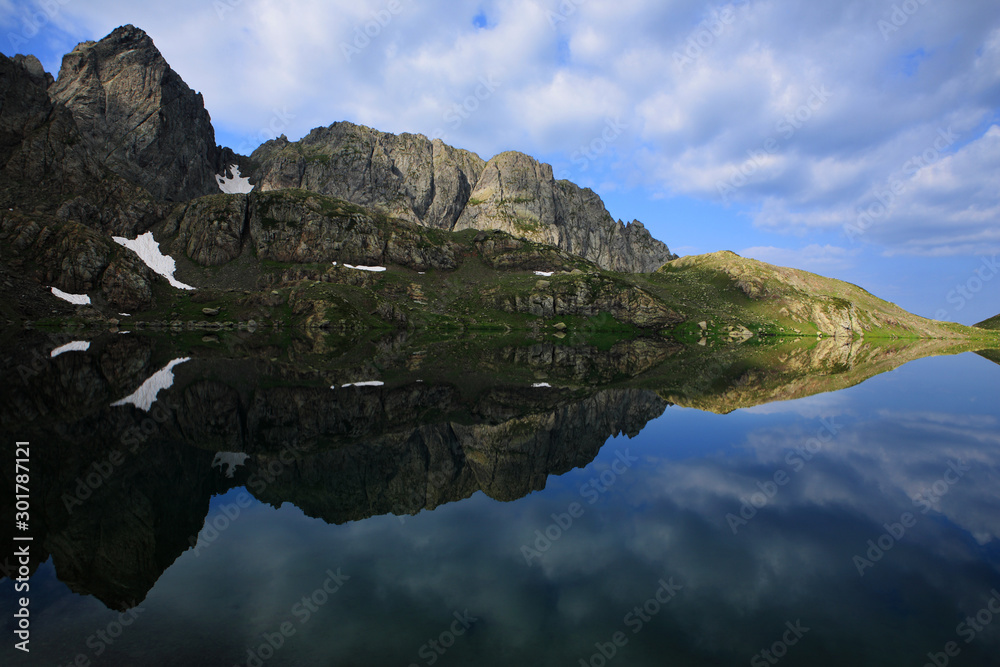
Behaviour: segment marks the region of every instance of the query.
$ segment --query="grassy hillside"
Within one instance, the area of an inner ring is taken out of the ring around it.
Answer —
[[[247,327],[295,327],[351,332],[399,329],[546,331],[565,336],[579,331],[632,337],[640,332],[668,335],[688,343],[747,339],[756,336],[864,338],[961,338],[1000,339],[999,333],[924,319],[876,297],[857,286],[802,271],[778,267],[724,252],[673,260],[653,274],[624,274],[602,270],[591,262],[553,247],[494,231],[445,232],[405,222],[333,198],[298,190],[282,190],[236,197],[210,196],[181,205],[153,231],[162,248],[176,259],[178,279],[201,288],[194,292],[177,291],[158,279],[153,285],[155,305],[125,318],[97,295],[92,308],[81,309],[69,320],[196,330]],[[382,265],[388,270],[376,273],[349,268],[345,264]],[[41,324],[62,324],[68,319],[60,314]]]
[[[973,326],[977,328],[995,330],[1000,330],[1000,315],[997,315]]]
[[[673,307],[685,313],[689,321],[705,322],[710,332],[738,324],[750,330],[779,335],[851,335],[857,337],[890,337],[949,338],[976,334],[966,326],[929,320],[912,314],[852,284],[799,270],[775,266],[724,251],[705,255],[685,257],[666,264],[654,276],[637,278],[644,281],[655,294]]]

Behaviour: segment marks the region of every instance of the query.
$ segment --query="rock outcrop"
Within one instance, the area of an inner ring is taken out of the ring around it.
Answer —
[[[629,225],[614,221],[598,195],[589,189],[582,189],[568,181],[555,181],[551,166],[540,163],[529,156],[515,152],[505,152],[491,159],[485,167],[455,229],[499,229],[516,236],[552,245],[589,260],[607,270],[637,273],[651,272],[677,257],[671,253],[666,245],[652,238],[642,224],[636,221]]]
[[[253,153],[252,160],[260,165],[254,178],[262,191],[300,188],[340,198],[355,204],[380,209],[390,216],[429,227],[456,231],[464,229],[501,230],[532,241],[549,244],[590,261],[607,270],[626,272],[652,272],[675,257],[664,243],[654,240],[642,224],[615,222],[596,193],[565,181],[555,181],[551,166],[517,152],[505,152],[486,162],[474,154],[416,134],[393,135],[344,122],[316,129],[299,142],[290,142],[284,137],[268,142]]]
[[[467,202],[485,162],[473,153],[448,146],[439,140],[432,141],[421,135],[406,134],[394,135],[346,122],[338,122],[324,128],[316,128],[300,141],[292,143],[284,137],[265,143],[252,154],[252,160],[262,165],[255,176],[261,191],[299,188],[336,197],[361,206],[381,209],[389,216],[430,227],[449,230],[453,228]]]
[[[98,42],[83,42],[64,57],[58,78],[49,91],[51,98],[71,111],[86,143],[96,158],[122,177],[143,187],[157,198],[180,201],[219,191],[215,176],[236,160],[232,152],[216,146],[213,126],[201,95],[192,91],[167,63],[146,33],[130,25],[119,28]]]
[[[153,302],[152,287],[154,274],[135,254],[115,244],[110,237],[81,224],[42,216],[27,217],[20,214],[0,211],[0,243],[8,252],[6,260],[10,267],[23,275],[31,276],[39,283],[73,294],[99,293],[103,299],[116,310],[133,310],[148,307]]]
[[[216,195],[202,198],[177,207],[164,226],[164,232],[169,235],[177,234],[170,247],[203,266],[223,265],[240,256],[251,244],[257,258],[276,262],[300,264],[328,264],[332,262],[366,265],[394,264],[422,271],[430,269],[453,269],[457,266],[454,247],[445,240],[433,244],[418,226],[394,222],[346,202],[297,190],[244,195]]]
[[[495,307],[506,312],[530,314],[540,317],[572,316],[589,318],[604,313],[610,313],[616,320],[644,328],[659,328],[683,322],[685,318],[639,287],[596,274],[561,276],[556,280],[539,280],[530,292],[514,294],[498,289],[487,289],[482,298]]]

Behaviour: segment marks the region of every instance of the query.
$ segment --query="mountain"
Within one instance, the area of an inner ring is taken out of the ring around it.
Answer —
[[[989,332],[921,319],[848,284],[723,254],[679,259],[639,223],[614,222],[597,193],[554,178],[552,168],[518,152],[503,152],[489,160],[420,135],[394,135],[346,122],[315,129],[297,143],[282,137],[265,143],[246,158],[218,145],[203,100],[169,66],[146,33],[125,25],[98,42],[84,42],[66,55],[55,81],[32,56],[0,57],[0,285],[0,317],[10,323],[118,325],[123,318],[137,326],[201,329],[284,325],[350,331],[424,327],[666,332],[693,342],[761,335],[989,337]],[[55,297],[50,288],[61,290],[76,306]]]
[[[551,166],[517,152],[504,152],[486,162],[474,154],[419,135],[405,134],[398,136],[344,122],[315,130],[298,142],[289,142],[284,136],[264,144],[250,156],[259,166],[251,179],[261,191],[302,189],[342,199],[358,205],[377,209],[394,218],[438,229],[456,231],[465,229],[500,230],[525,239],[555,246],[593,262],[603,269],[634,273],[652,271],[675,257],[664,244],[652,238],[640,223],[615,222],[598,196],[567,181],[555,181]]]
[[[236,161],[232,151],[217,147],[212,124],[201,95],[192,91],[167,63],[146,33],[132,26],[123,26],[98,42],[83,42],[63,58],[58,78],[48,91],[52,100],[70,111],[86,144],[102,163],[121,176],[146,189],[153,197],[170,201],[184,201],[219,191],[216,176]]]
[[[996,330],[1000,330],[1000,314],[984,321],[974,325],[974,326],[978,328]]]
[[[498,501],[512,501],[546,487],[548,477],[589,465],[611,435],[634,436],[673,404],[721,413],[778,400],[790,400],[851,386],[921,356],[964,351],[970,346],[943,341],[895,342],[775,339],[762,344],[686,346],[662,337],[619,339],[611,345],[560,339],[545,342],[509,335],[443,338],[432,332],[391,332],[372,338],[346,339],[301,331],[293,335],[247,336],[234,332],[207,341],[165,336],[19,331],[0,348],[0,376],[12,379],[0,385],[0,422],[20,438],[45,444],[46,455],[33,462],[34,502],[31,572],[51,558],[59,579],[77,593],[94,596],[113,609],[126,609],[142,601],[165,570],[190,548],[204,548],[212,498],[241,487],[261,501],[277,506],[290,501],[308,515],[335,524],[386,514],[409,515],[462,500],[479,491]],[[169,367],[172,371],[146,409],[127,401]],[[10,541],[15,507],[0,504],[4,538]],[[0,477],[0,491],[12,498],[14,478]],[[10,558],[0,560],[0,579],[14,571]],[[13,458],[13,439],[0,443],[0,452]],[[84,343],[87,349],[58,353],[70,342]],[[376,379],[384,380],[383,386],[343,386]]]
[[[739,256],[729,250],[705,255],[682,258],[661,266],[656,275],[667,281],[667,290],[662,294],[667,303],[694,316],[699,313],[715,321],[736,315],[751,321],[756,319],[760,326],[774,325],[778,332],[807,335],[908,337],[947,338],[969,328],[949,323],[932,321],[912,314],[893,304],[878,298],[856,285],[799,270],[776,266]],[[713,285],[715,290],[708,295],[703,290],[704,285]],[[675,295],[683,295],[683,302],[673,303]]]

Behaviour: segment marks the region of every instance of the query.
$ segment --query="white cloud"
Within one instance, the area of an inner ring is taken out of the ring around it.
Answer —
[[[127,21],[147,29],[169,62],[193,88],[203,92],[216,125],[228,136],[248,137],[247,145],[283,132],[295,139],[317,126],[345,119],[396,132],[442,133],[449,142],[487,157],[512,148],[578,168],[562,175],[580,180],[584,168],[571,157],[601,132],[608,117],[619,118],[626,129],[611,147],[586,162],[588,182],[643,188],[650,195],[684,195],[721,203],[719,183],[740,182],[728,199],[754,209],[758,231],[809,235],[839,230],[872,202],[877,190],[903,174],[907,193],[858,242],[876,244],[889,253],[929,255],[982,253],[997,246],[997,137],[988,130],[1000,107],[1000,5],[989,2],[925,3],[899,30],[883,35],[877,24],[892,12],[891,3],[739,1],[708,6],[691,0],[663,3],[650,0],[580,3],[553,26],[548,12],[560,10],[557,0],[456,0],[444,10],[411,0],[401,0],[395,13],[388,1],[244,0],[219,16],[215,4],[188,0],[169,6],[102,0],[64,5],[57,24],[76,38],[98,38]],[[961,136],[933,166],[908,175],[902,166],[932,145],[939,130],[951,127]],[[476,93],[484,76],[501,82],[459,122],[447,113]],[[488,18],[486,29],[473,23],[480,12]],[[830,93],[821,103],[814,98],[817,87]]]

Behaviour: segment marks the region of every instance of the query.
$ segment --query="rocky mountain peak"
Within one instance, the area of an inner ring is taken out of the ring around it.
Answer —
[[[585,258],[606,269],[624,272],[652,272],[675,257],[666,245],[652,237],[641,223],[626,225],[621,221],[615,222],[597,193],[567,181],[555,181],[551,166],[522,153],[510,151],[501,153],[490,160],[485,167],[455,229],[500,229],[518,237],[557,246],[571,253]]]
[[[179,201],[218,192],[215,177],[226,165],[227,157],[215,143],[214,130],[200,94],[194,92],[168,64],[147,33],[128,24],[118,28],[99,42],[83,42],[64,57],[58,78],[49,90],[52,99],[65,105],[71,112],[86,142],[97,158],[121,176],[145,188],[156,198]]]
[[[675,257],[666,245],[654,239],[642,225],[615,222],[596,193],[567,181],[555,181],[552,167],[516,150],[501,153],[486,162],[475,154],[420,135],[409,134],[395,135],[346,122],[340,122],[313,130],[299,142],[290,142],[284,137],[265,143],[251,157],[259,166],[256,177],[262,191],[298,188],[340,198],[362,206],[378,208],[391,216],[425,226],[454,231],[465,229],[501,230],[523,239],[549,244],[589,260],[606,269],[627,272],[652,272]]]

